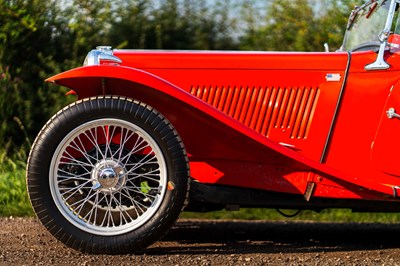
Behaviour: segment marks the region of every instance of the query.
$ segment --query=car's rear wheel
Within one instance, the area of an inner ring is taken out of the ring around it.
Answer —
[[[83,100],[70,105],[59,112],[48,122],[39,134],[33,146],[28,160],[27,175],[28,190],[32,205],[38,217],[45,227],[57,238],[72,248],[91,253],[137,253],[164,235],[179,215],[186,197],[189,177],[188,160],[180,137],[165,117],[152,108],[141,103],[126,98],[110,97],[98,97]]]

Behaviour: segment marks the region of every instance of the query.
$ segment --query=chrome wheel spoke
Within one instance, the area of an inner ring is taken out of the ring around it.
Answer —
[[[94,136],[92,130],[89,130],[90,136],[85,132],[82,133],[87,137],[87,138],[90,143],[95,147],[96,151],[100,153],[102,159],[105,159],[105,155],[103,154],[102,150],[99,145],[97,141],[97,128],[98,127],[94,128],[95,133]],[[96,160],[98,159],[97,157]]]
[[[125,164],[128,166],[132,165],[132,167],[129,171],[124,174],[127,175],[134,172],[136,170],[140,167],[145,166],[149,162],[155,158],[153,157],[147,161],[146,162],[142,162],[148,157],[153,155],[148,154],[138,162],[130,164],[129,163]],[[154,164],[153,162],[152,164]]]
[[[75,202],[72,204],[70,204],[70,207],[74,208],[78,216],[79,216],[85,204],[87,204],[90,198],[92,198],[94,195],[91,190],[86,197],[80,200]],[[77,205],[78,204],[80,205]],[[77,207],[74,207],[75,206]]]
[[[69,194],[69,196],[63,199],[66,201],[73,196],[83,188],[86,187],[84,186],[90,182],[88,181],[87,181],[76,187],[68,188],[61,187],[60,190],[67,190],[62,193],[61,192],[61,196],[68,194]]]

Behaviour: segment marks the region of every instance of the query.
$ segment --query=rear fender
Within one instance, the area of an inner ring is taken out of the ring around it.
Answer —
[[[300,154],[269,139],[249,128],[182,89],[155,75],[138,69],[120,66],[89,66],[73,69],[49,78],[46,81],[70,88],[81,98],[85,98],[98,95],[118,95],[130,97],[150,105],[166,116],[180,134],[190,157],[195,156],[199,162],[203,158],[215,158],[223,160],[229,160],[278,163],[305,171],[318,171],[347,182],[386,194],[393,195],[392,187],[381,183],[361,179],[344,173],[320,163],[304,157]],[[201,180],[205,182],[215,182],[211,180]]]

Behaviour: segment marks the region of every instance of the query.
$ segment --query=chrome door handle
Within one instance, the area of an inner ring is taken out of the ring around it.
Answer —
[[[389,119],[397,118],[400,118],[400,115],[396,113],[395,109],[394,108],[390,108],[387,112],[386,110],[387,116]]]

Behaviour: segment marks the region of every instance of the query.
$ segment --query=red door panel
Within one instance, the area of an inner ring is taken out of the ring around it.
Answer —
[[[400,176],[400,117],[395,113],[400,113],[400,87],[397,85],[393,87],[389,95],[383,111],[379,126],[372,148],[371,158],[375,166],[382,171],[392,175]]]

